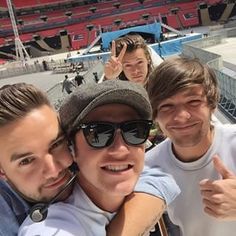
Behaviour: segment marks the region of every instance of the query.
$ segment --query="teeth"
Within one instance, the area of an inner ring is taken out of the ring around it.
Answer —
[[[117,165],[119,166],[115,165],[117,166],[110,165],[108,166],[106,166],[105,169],[116,172],[126,170],[128,169],[128,165]]]

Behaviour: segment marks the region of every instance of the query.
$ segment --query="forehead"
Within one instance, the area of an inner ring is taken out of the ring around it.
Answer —
[[[114,121],[112,120],[120,121],[140,118],[137,111],[133,108],[130,106],[123,104],[108,104],[106,105],[98,106],[86,116],[85,120],[88,121]]]
[[[201,96],[201,97],[205,96],[205,92],[202,85],[193,85],[193,86],[179,90],[175,95],[171,96],[170,97],[165,99],[165,100],[170,99],[182,98],[186,97]]]
[[[5,126],[0,128],[0,149],[2,154],[5,153],[6,155],[12,153],[16,152],[20,152],[31,151],[37,148],[45,148],[42,146],[49,142],[57,136],[59,131],[59,123],[57,117],[57,115],[53,109],[47,106],[43,106],[33,110],[24,117],[16,121],[14,121]]]
[[[133,60],[143,59],[147,59],[145,52],[143,48],[138,48],[134,50],[135,51],[129,52],[127,51],[124,56],[122,62],[124,63],[129,62]]]

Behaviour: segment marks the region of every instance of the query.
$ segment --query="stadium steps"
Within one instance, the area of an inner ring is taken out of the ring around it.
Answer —
[[[43,49],[44,49],[49,52],[55,52],[55,49],[54,49],[47,44],[43,39],[39,39],[41,40],[37,40],[36,43]]]
[[[200,13],[201,21],[203,26],[207,26],[212,25],[212,22],[209,15],[208,8],[204,8],[206,9],[200,9]]]
[[[221,22],[226,22],[228,19],[235,5],[235,3],[231,3],[227,4],[227,5],[222,15],[219,20]]]

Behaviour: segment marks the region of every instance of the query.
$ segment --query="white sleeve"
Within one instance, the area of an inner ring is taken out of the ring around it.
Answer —
[[[155,67],[162,63],[163,61],[163,60],[153,48],[149,46],[149,52],[150,50],[151,57],[154,67]]]
[[[180,189],[173,177],[169,174],[163,171],[161,167],[158,165],[156,156],[161,155],[155,151],[159,149],[160,144],[155,147],[149,151],[145,153],[145,166],[143,171],[140,176],[138,181],[135,187],[135,191],[138,192],[143,192],[164,199],[167,205],[171,203],[179,194],[180,193]]]
[[[20,227],[18,232],[18,236],[78,236],[78,235],[82,236],[86,236],[86,232],[85,232],[83,223],[80,220],[78,216],[78,211],[75,209],[73,209],[73,206],[69,204],[58,203],[51,205],[49,209],[47,218],[43,221],[38,223],[34,223],[28,216]]]

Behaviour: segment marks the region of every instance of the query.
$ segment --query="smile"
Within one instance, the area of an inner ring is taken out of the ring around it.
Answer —
[[[128,170],[132,168],[133,166],[128,164],[126,165],[110,165],[103,167],[101,167],[105,170],[111,171],[114,172],[120,172]]]
[[[63,176],[62,176],[50,183],[45,186],[45,188],[56,188],[61,186],[65,183],[68,178],[67,172],[64,172]]]
[[[180,126],[171,126],[171,129],[183,130],[192,128],[197,125],[197,123],[193,123],[193,124],[184,125]]]

